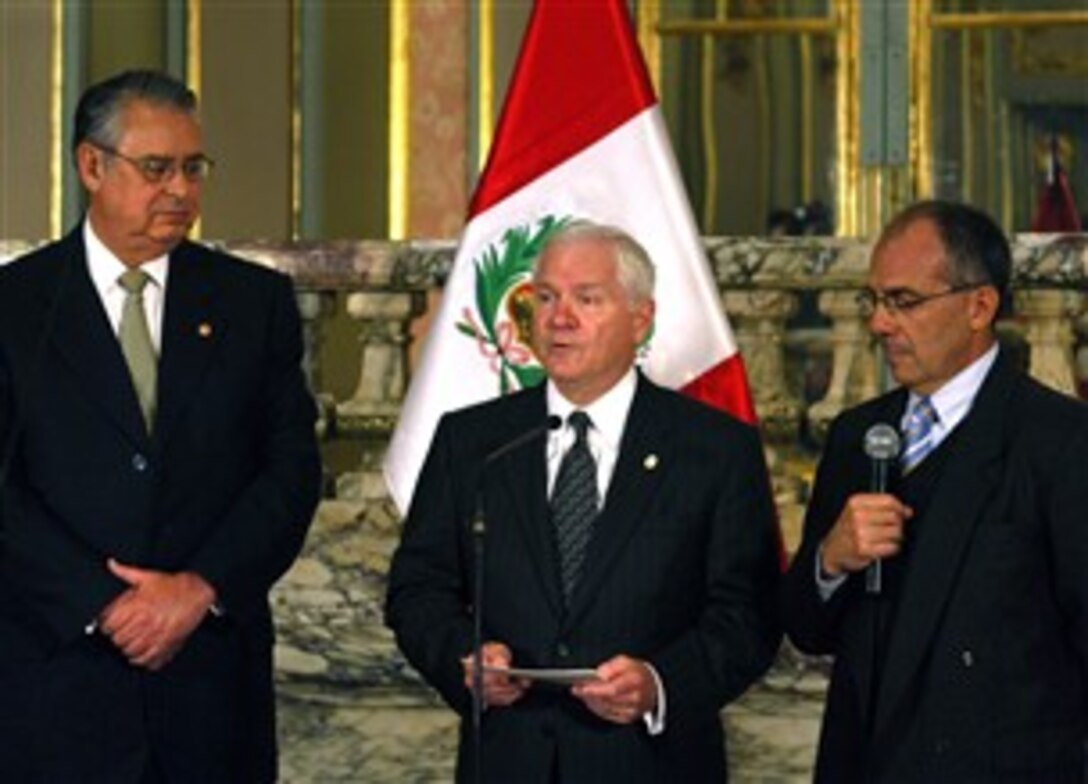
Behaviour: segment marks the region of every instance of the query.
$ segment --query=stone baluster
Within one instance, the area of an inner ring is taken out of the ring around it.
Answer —
[[[1077,395],[1077,385],[1074,361],[1074,347],[1075,341],[1073,325],[1085,308],[1085,295],[1071,290],[1052,290],[1022,290],[1015,293],[1016,312],[1020,318],[1024,337],[1028,344],[1030,353],[1030,371],[1033,376],[1044,383],[1066,394]]]
[[[797,479],[788,475],[789,455],[797,441],[803,405],[796,391],[787,381],[784,344],[786,320],[797,311],[797,295],[784,290],[768,290],[748,291],[726,289],[722,294],[723,303],[733,326],[739,349],[743,357],[764,440],[764,449],[771,476],[782,532],[789,546],[795,548],[799,539],[803,489]]]
[[[387,292],[353,292],[346,298],[346,309],[349,316],[360,323],[361,357],[358,382],[351,398],[336,406],[337,432],[341,435],[361,440],[363,447],[359,469],[341,474],[337,479],[337,497],[374,500],[385,494],[379,466],[389,437],[395,425],[405,392],[407,354],[410,320],[419,314],[418,295],[408,292]]]
[[[337,406],[338,420],[342,433],[387,435],[392,431],[405,391],[406,367],[406,350],[410,320],[416,315],[413,293],[387,292],[355,292],[348,295],[345,305],[349,316],[360,323],[361,358],[358,383],[352,397]]]
[[[323,438],[327,434],[334,405],[331,395],[321,392],[318,359],[323,338],[322,321],[331,311],[331,304],[334,300],[333,293],[299,288],[296,291],[296,298],[302,322],[303,342],[303,353],[302,365],[305,376],[318,405],[319,415],[317,426],[319,436]]]
[[[832,347],[832,366],[827,395],[809,408],[810,431],[819,440],[823,440],[832,419],[844,409],[876,395],[878,391],[878,364],[871,337],[859,313],[855,290],[830,290],[821,293],[818,301],[819,309],[832,320],[830,340]]]
[[[744,360],[757,411],[763,432],[770,441],[781,444],[796,441],[803,405],[795,391],[786,382],[784,346],[786,320],[797,311],[797,297],[793,293],[782,290],[767,290],[751,291],[727,290],[722,293],[723,303],[734,329],[738,345]]]

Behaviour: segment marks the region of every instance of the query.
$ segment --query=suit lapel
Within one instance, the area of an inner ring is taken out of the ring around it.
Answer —
[[[655,406],[653,400],[658,391],[640,375],[636,392],[626,423],[618,458],[601,513],[597,519],[581,577],[571,601],[567,625],[573,625],[588,608],[631,537],[642,523],[657,491],[663,471],[655,469],[658,464],[668,462],[672,446],[667,423],[662,421],[663,406]],[[657,459],[652,470],[647,468],[647,459],[652,455]]]
[[[560,585],[555,541],[549,516],[546,484],[547,472],[544,449],[540,442],[534,441],[512,451],[500,459],[494,470],[501,487],[515,511],[514,518],[523,538],[543,593],[547,601],[558,617],[562,612],[563,603]],[[506,432],[506,438],[512,438],[542,424],[546,416],[546,402],[543,384],[523,396],[524,404],[510,410]]]
[[[892,728],[891,719],[898,704],[908,692],[928,652],[948,601],[955,589],[955,583],[968,547],[988,499],[992,497],[1000,480],[1004,440],[1004,412],[1017,375],[1002,354],[979,392],[972,410],[959,427],[963,429],[949,446],[954,451],[947,456],[945,470],[928,506],[926,526],[916,544],[912,567],[905,576],[897,619],[890,640],[875,725],[876,737]]]
[[[78,378],[78,386],[131,441],[146,449],[148,438],[125,360],[87,268],[86,254],[80,227],[70,233],[60,252],[60,291],[52,337],[54,347]],[[44,303],[45,312],[49,313],[50,303]]]
[[[195,395],[208,367],[208,361],[223,339],[226,326],[215,307],[211,277],[207,268],[212,262],[205,258],[188,243],[183,243],[171,256],[163,318],[162,343],[158,383],[159,395],[155,437],[161,448],[182,417],[185,408]]]

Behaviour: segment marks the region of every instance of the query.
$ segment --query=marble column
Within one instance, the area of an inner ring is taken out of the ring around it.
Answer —
[[[1015,293],[1016,312],[1020,318],[1022,331],[1030,349],[1030,371],[1033,376],[1048,385],[1066,394],[1076,395],[1077,389],[1074,360],[1074,324],[1077,318],[1085,309],[1085,294],[1069,290],[1022,290]]]
[[[813,436],[822,441],[833,418],[843,410],[877,394],[879,369],[872,339],[857,306],[855,290],[828,290],[819,295],[819,309],[831,318],[832,368],[828,391],[824,398],[809,408],[809,422]]]

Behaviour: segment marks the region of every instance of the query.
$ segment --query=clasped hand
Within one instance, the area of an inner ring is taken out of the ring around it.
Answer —
[[[154,671],[159,670],[172,660],[201,621],[215,600],[215,591],[203,578],[192,572],[169,573],[125,565],[110,558],[108,566],[111,572],[130,586],[99,613],[98,627],[127,658],[131,664]]]

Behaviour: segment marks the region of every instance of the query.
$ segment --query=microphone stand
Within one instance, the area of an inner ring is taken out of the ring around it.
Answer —
[[[472,711],[474,771],[474,780],[479,784],[483,782],[482,717],[484,708],[483,695],[483,664],[482,649],[483,641],[485,545],[486,533],[486,524],[484,508],[484,478],[488,468],[500,458],[548,432],[559,428],[563,422],[558,416],[552,415],[543,423],[524,432],[489,452],[483,459],[476,492],[476,508],[470,527],[473,542],[474,568],[472,679]]]

